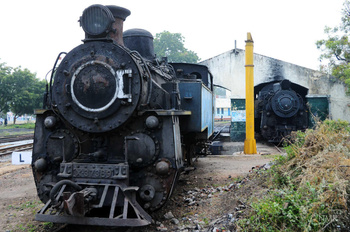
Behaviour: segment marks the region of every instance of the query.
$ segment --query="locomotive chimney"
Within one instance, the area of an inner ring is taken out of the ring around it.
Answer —
[[[115,21],[112,25],[112,29],[115,29],[109,33],[109,37],[116,41],[118,45],[124,46],[123,37],[123,23],[128,16],[129,16],[131,12],[128,9],[117,6],[111,5],[107,5],[106,7],[110,10],[113,15],[114,19],[115,17]]]

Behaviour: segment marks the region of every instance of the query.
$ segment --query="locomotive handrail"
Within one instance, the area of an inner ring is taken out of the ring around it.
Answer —
[[[59,55],[58,55],[56,60],[52,69],[50,80],[50,82],[49,86],[50,86],[49,92],[50,100],[50,106],[52,103],[52,82],[56,67],[57,64],[59,60],[61,55],[64,54],[66,55],[68,53],[64,52],[60,52]]]
[[[148,110],[140,111],[139,110],[138,115],[142,115],[148,112],[153,112],[160,116],[181,116],[192,115],[192,112],[187,110],[157,110],[151,109],[153,110]]]
[[[135,56],[134,57],[140,60],[141,60],[141,61],[144,65],[141,67],[145,68],[146,72],[148,73],[149,83],[149,89],[147,98],[147,102],[146,105],[148,105],[150,101],[152,93],[152,80],[151,76],[152,76],[147,64],[146,63],[142,56],[136,51],[132,51],[131,54]]]

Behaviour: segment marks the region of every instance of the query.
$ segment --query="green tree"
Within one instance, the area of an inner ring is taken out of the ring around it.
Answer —
[[[12,98],[10,92],[11,86],[9,82],[9,78],[8,77],[12,70],[12,68],[7,66],[6,63],[0,63],[0,113],[3,114],[9,111],[9,104]]]
[[[339,26],[332,28],[326,26],[324,31],[327,36],[327,39],[319,40],[316,42],[317,48],[323,52],[320,57],[321,61],[326,62],[325,64],[320,67],[321,71],[326,72],[342,80],[350,87],[350,44],[349,40],[350,24],[350,0],[346,0],[343,4],[341,23]],[[350,88],[348,88],[348,93],[350,93]]]
[[[199,59],[198,55],[194,52],[185,48],[184,45],[185,38],[179,33],[171,33],[167,31],[164,31],[160,33],[157,33],[155,38],[154,41],[154,48],[155,52],[158,57],[168,57],[168,61],[171,62],[198,63]]]
[[[42,95],[45,90],[45,81],[40,81],[37,77],[36,79],[36,74],[31,73],[27,68],[23,70],[19,67],[14,69],[8,77],[8,82],[10,83],[11,87],[9,91],[12,98],[10,102],[10,109],[14,114],[14,125],[17,117],[24,114],[32,114],[35,108],[39,108],[42,104]]]

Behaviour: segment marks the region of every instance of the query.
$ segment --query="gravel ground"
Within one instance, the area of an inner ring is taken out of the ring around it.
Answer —
[[[235,231],[232,225],[237,216],[236,212],[245,207],[244,200],[238,199],[237,194],[237,183],[234,181],[236,176],[245,176],[253,168],[258,167],[267,163],[273,158],[272,154],[281,154],[276,148],[258,144],[258,151],[261,150],[263,155],[245,155],[237,152],[232,155],[209,156],[200,158],[196,161],[194,170],[184,173],[180,178],[173,195],[164,208],[152,214],[154,221],[152,225],[141,228],[128,229],[128,231],[180,231],[184,232],[189,231]],[[42,223],[34,221],[34,213],[41,208],[42,204],[38,199],[30,167],[30,165],[14,166],[9,163],[0,163],[0,231],[51,231],[61,225],[54,225],[47,223]],[[105,228],[68,226],[64,231],[112,231]],[[245,195],[251,195],[247,191]]]
[[[243,178],[243,180],[237,182],[238,177],[246,176],[253,168],[260,168],[272,160],[272,156],[256,155],[233,155],[228,156],[224,155],[222,156],[210,156],[198,159],[195,170],[187,175],[182,175],[179,181],[176,189],[171,199],[166,206],[159,211],[152,215],[154,219],[154,224],[145,229],[134,229],[131,231],[178,231],[182,232],[197,231],[208,231],[212,232],[227,231],[235,231],[234,222],[239,215],[240,211],[246,207],[244,203],[251,193],[239,190],[239,186],[250,178]]]

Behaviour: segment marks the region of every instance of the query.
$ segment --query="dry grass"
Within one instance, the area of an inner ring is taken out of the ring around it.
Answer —
[[[314,130],[308,130],[304,133],[297,132],[293,136],[294,142],[289,146],[291,159],[280,167],[285,176],[290,176],[294,185],[299,187],[307,185],[318,186],[320,204],[325,204],[330,209],[339,214],[339,210],[344,213],[348,211],[350,206],[349,191],[350,163],[350,128],[348,122],[336,121],[326,121],[322,123],[320,121]]]
[[[323,122],[318,122],[314,129],[310,129],[304,132],[297,132],[292,135],[285,149],[288,152],[286,157],[281,156],[276,161],[276,165],[260,176],[266,179],[265,183],[268,187],[268,192],[264,191],[256,193],[262,197],[251,198],[249,201],[250,206],[245,217],[238,223],[242,231],[336,231],[350,231],[350,199],[349,195],[350,191],[350,185],[349,181],[350,173],[350,127],[348,122],[327,120]]]

